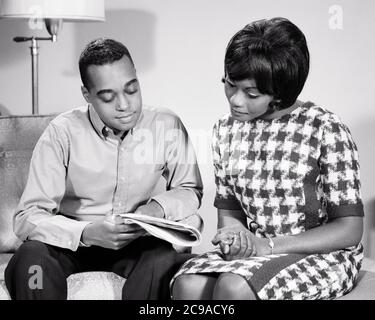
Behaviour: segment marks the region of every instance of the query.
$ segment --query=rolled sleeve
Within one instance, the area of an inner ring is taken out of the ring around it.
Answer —
[[[175,115],[173,125],[170,129],[169,136],[174,138],[169,143],[165,151],[165,155],[166,163],[163,175],[166,180],[166,191],[152,197],[151,200],[158,202],[163,209],[166,219],[171,220],[180,221],[192,215],[196,215],[203,195],[203,184],[194,149],[186,130],[179,118]]]
[[[163,209],[166,220],[173,220],[177,221],[182,220],[187,217],[196,214],[199,207],[199,202],[197,197],[194,191],[186,189],[174,189],[155,196],[150,199],[155,200]]]

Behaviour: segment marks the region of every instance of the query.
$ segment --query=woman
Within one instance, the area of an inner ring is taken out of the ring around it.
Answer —
[[[275,18],[251,23],[235,34],[229,43],[226,51],[224,85],[231,112],[219,120],[214,127],[213,140],[213,155],[217,190],[214,204],[218,210],[218,231],[212,242],[220,248],[196,257],[184,264],[171,282],[173,299],[332,299],[343,295],[352,289],[363,259],[363,248],[360,242],[363,231],[363,207],[360,193],[359,170],[357,149],[348,129],[337,116],[326,109],[309,102],[303,103],[297,99],[303,87],[309,71],[309,54],[305,37],[298,27],[285,18]]]

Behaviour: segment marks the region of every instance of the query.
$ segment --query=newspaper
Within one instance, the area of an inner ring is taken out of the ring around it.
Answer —
[[[130,213],[124,213],[119,215],[124,218],[125,223],[133,223],[138,225],[144,229],[150,235],[164,240],[176,245],[184,247],[191,247],[199,245],[201,241],[202,237],[200,232],[196,228],[184,223],[168,220],[162,218],[158,218],[145,215]]]

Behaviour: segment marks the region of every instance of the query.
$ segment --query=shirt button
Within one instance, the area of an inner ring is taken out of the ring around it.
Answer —
[[[119,207],[122,206],[122,202],[119,202],[118,205]]]

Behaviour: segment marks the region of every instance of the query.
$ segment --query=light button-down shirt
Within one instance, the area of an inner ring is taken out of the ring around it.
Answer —
[[[144,107],[136,126],[126,134],[123,139],[105,126],[92,106],[85,106],[61,114],[52,121],[40,138],[34,150],[30,165],[29,177],[15,216],[14,223],[15,232],[21,240],[29,239],[38,240],[52,245],[76,250],[79,245],[82,232],[86,225],[109,214],[133,212],[140,206],[154,200],[160,204],[167,219],[187,222],[201,229],[202,221],[197,212],[202,196],[202,182],[194,151],[186,130],[178,117],[170,111]],[[155,187],[160,184],[161,177],[165,178],[164,191],[156,192]]]

